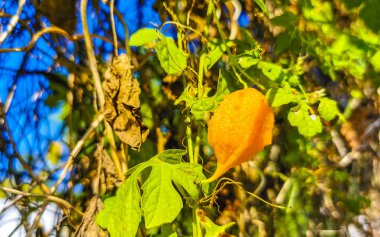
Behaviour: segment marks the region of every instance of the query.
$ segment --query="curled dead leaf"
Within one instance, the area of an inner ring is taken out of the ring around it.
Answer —
[[[145,141],[150,129],[142,123],[142,117],[140,109],[140,101],[139,96],[141,92],[138,81],[132,76],[132,70],[131,60],[127,55],[123,54],[113,59],[111,64],[105,74],[105,81],[103,85],[103,88],[105,96],[105,101],[104,112],[106,120],[111,124],[116,134],[122,142],[128,144],[135,150],[139,150],[141,143]]]

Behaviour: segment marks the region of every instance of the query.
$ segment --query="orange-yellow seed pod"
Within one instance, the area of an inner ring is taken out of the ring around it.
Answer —
[[[202,182],[212,182],[228,171],[229,169],[249,160],[267,145],[271,144],[272,140],[272,133],[274,125],[274,114],[268,103],[265,96],[255,89],[250,88],[239,90],[227,95],[214,112],[209,124],[208,133],[208,142],[213,149],[217,159],[217,168],[213,176]]]

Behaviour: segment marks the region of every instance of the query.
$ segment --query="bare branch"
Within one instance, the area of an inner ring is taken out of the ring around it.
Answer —
[[[78,214],[83,215],[83,214],[84,213],[77,209],[68,202],[67,201],[62,199],[55,196],[43,194],[36,194],[20,191],[12,188],[4,187],[0,187],[0,191],[1,190],[5,192],[12,193],[18,195],[20,195],[26,197],[39,197],[46,198],[46,199],[59,205],[65,207],[69,209],[72,209],[78,213]]]
[[[0,45],[3,43],[8,36],[13,30],[15,26],[16,26],[18,22],[24,5],[25,5],[26,1],[27,0],[19,0],[18,3],[18,8],[16,14],[12,16],[12,17],[7,27],[7,30],[0,35]]]
[[[62,171],[57,181],[54,185],[50,190],[50,194],[53,194],[64,179],[69,170],[71,170],[74,159],[78,154],[83,146],[85,142],[94,131],[95,129],[104,118],[104,114],[101,114],[92,122],[90,127],[83,136],[77,143],[73,150],[71,152],[65,166]]]

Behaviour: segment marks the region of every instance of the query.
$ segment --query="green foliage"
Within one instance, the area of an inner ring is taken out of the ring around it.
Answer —
[[[97,222],[102,228],[106,228],[113,237],[135,237],[139,224],[141,220],[142,212],[140,206],[140,200],[141,196],[137,181],[137,174],[134,174],[134,176],[129,177],[118,189],[115,197],[108,198],[104,203],[105,209],[98,214],[97,218]]]
[[[288,119],[291,125],[297,127],[300,134],[301,134],[307,137],[311,137],[322,132],[322,124],[319,116],[314,114],[311,114],[309,111],[310,107],[306,104],[302,102],[299,106],[292,108],[290,112],[288,114]]]
[[[163,224],[172,222],[177,216],[183,207],[182,198],[172,184],[181,186],[187,192],[183,195],[188,195],[196,201],[200,195],[198,188],[197,183],[206,178],[202,172],[202,166],[198,164],[193,164],[182,162],[182,157],[187,151],[173,149],[175,150],[167,150],[136,166],[129,170],[130,177],[119,187],[115,197],[108,198],[105,202],[105,209],[98,214],[97,222],[101,227],[105,228],[110,232],[112,236],[135,236],[138,227],[142,216],[144,217],[145,227],[150,228],[157,227]],[[137,184],[137,180],[141,172],[151,166],[150,175],[144,183],[142,187],[143,193],[141,197],[140,189]],[[208,184],[202,184],[203,191],[207,192],[208,188]]]
[[[211,112],[217,108],[219,102],[223,100],[224,96],[235,90],[236,90],[236,85],[231,84],[231,76],[226,70],[222,69],[219,72],[219,76],[217,88],[216,92],[213,96],[207,97],[201,97],[201,98],[191,95],[190,88],[189,86],[176,101],[175,104],[179,104],[181,101],[185,102],[187,108],[190,108],[190,111],[194,116],[196,120],[204,120],[206,112]]]
[[[328,98],[323,98],[319,100],[321,101],[320,102],[318,107],[318,111],[320,115],[323,119],[327,121],[331,121],[333,119],[338,115],[340,115],[340,112],[337,105],[337,102]]]
[[[277,107],[288,104],[293,102],[297,102],[298,100],[296,95],[294,94],[293,93],[290,88],[277,88],[273,89],[270,89],[268,92],[268,96],[272,107]]]
[[[165,72],[169,74],[176,74],[186,69],[187,63],[187,59],[188,57],[182,50],[178,49],[173,39],[171,38],[162,36],[156,45],[157,55],[160,61],[160,63]]]

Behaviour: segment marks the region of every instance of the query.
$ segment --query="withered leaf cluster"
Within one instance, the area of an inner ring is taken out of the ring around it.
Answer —
[[[111,124],[116,134],[122,142],[128,144],[135,150],[139,150],[142,142],[144,142],[150,130],[142,122],[142,117],[140,109],[140,101],[139,96],[141,92],[138,81],[132,76],[132,70],[131,60],[127,55],[123,54],[113,59],[111,64],[105,74],[105,81],[103,85],[103,89],[105,94],[105,104],[104,111],[106,120]]]

